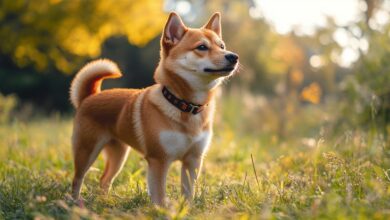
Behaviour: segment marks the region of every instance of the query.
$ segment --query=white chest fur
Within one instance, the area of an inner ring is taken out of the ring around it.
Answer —
[[[185,154],[194,150],[203,154],[207,149],[210,143],[211,139],[211,132],[207,131],[202,132],[194,136],[188,135],[187,134],[175,131],[162,131],[159,136],[160,143],[166,153],[170,159],[174,160],[183,158]]]

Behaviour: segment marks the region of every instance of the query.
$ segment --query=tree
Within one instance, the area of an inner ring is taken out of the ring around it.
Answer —
[[[10,57],[21,68],[32,64],[38,72],[46,70],[53,66],[63,73],[71,73],[87,59],[99,56],[101,44],[108,38],[117,35],[125,35],[131,44],[139,46],[144,45],[159,34],[165,21],[165,15],[162,11],[162,1],[152,0],[74,0],[70,1],[54,0],[47,1],[41,0],[5,0],[0,2],[0,47],[0,56]]]

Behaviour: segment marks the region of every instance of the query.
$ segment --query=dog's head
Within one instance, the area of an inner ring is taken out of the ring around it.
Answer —
[[[220,13],[215,13],[205,25],[198,29],[189,28],[184,25],[180,17],[176,13],[171,13],[165,26],[161,41],[161,65],[166,69],[177,74],[186,79],[205,79],[214,80],[232,75],[237,68],[238,64],[238,55],[232,52],[227,50],[222,38],[221,19]]]

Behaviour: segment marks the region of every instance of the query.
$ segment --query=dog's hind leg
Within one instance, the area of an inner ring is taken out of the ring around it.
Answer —
[[[103,174],[100,180],[100,187],[105,191],[103,192],[108,193],[109,190],[112,183],[123,167],[125,163],[129,153],[130,149],[130,147],[123,143],[117,140],[113,139],[107,144],[106,144],[103,150],[105,160],[106,160],[104,173]]]
[[[74,163],[74,167],[75,171],[73,180],[72,185],[72,197],[77,200],[79,197],[82,184],[86,173],[94,162],[104,146],[109,140],[106,135],[94,135],[94,137],[87,137],[83,134],[77,133],[74,137],[73,143]]]

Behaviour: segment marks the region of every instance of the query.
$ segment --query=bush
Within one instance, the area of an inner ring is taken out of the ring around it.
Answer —
[[[5,96],[4,95],[0,93],[0,124],[10,121],[11,112],[13,111],[16,106],[17,102],[17,97],[14,95],[13,94]]]

